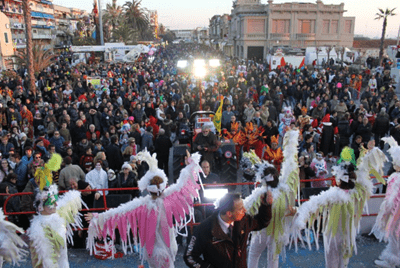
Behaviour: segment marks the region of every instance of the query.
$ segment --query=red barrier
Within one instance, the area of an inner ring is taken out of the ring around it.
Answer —
[[[107,202],[105,192],[108,191],[124,191],[139,190],[138,187],[133,187],[129,188],[119,188],[101,189],[81,190],[78,191],[82,192],[103,192],[102,198],[103,198],[104,207],[100,208],[82,209],[81,212],[93,212],[104,211],[108,210]],[[3,211],[5,216],[14,215],[32,215],[37,213],[35,211],[13,212],[7,212],[6,207],[9,201],[13,197],[17,196],[30,195],[34,194],[31,192],[20,192],[22,193],[10,194],[6,194],[0,193],[0,196],[8,196],[4,203],[3,207]],[[212,184],[204,184],[204,187],[211,187],[209,188],[218,187],[230,186],[247,185],[257,185],[260,183],[248,182],[242,183],[234,183]],[[330,178],[320,179],[300,180],[300,182],[325,181],[330,181],[336,178],[334,177],[328,177]],[[201,204],[196,204],[193,206],[213,206],[213,203],[203,203]],[[375,195],[370,198],[381,198],[386,196],[384,195]],[[310,199],[301,199],[300,202],[304,202]],[[59,191],[59,193],[63,193],[68,191]],[[381,183],[376,183],[373,185],[378,185]],[[382,177],[388,177],[387,175]]]

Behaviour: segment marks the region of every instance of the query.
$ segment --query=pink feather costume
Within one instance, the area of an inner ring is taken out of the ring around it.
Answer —
[[[194,154],[188,160],[188,165],[182,170],[176,183],[167,188],[163,192],[159,192],[159,196],[154,200],[151,195],[138,198],[102,213],[94,216],[89,226],[87,247],[93,255],[95,248],[95,239],[100,236],[105,242],[108,235],[115,240],[115,229],[118,228],[121,238],[123,251],[126,253],[128,245],[131,246],[130,233],[133,234],[135,245],[137,242],[137,237],[143,250],[142,255],[142,264],[145,259],[151,268],[173,268],[175,258],[177,251],[177,244],[175,238],[177,231],[173,221],[175,218],[175,225],[182,228],[193,218],[193,204],[194,198],[199,198],[198,191],[200,187],[198,183],[198,173],[202,171],[198,164],[200,160],[200,155]],[[146,174],[139,182],[139,189],[142,191],[146,190],[151,191],[149,187],[150,181],[155,176],[161,177],[164,181],[160,187],[166,187],[167,178],[164,172],[157,168],[157,160],[146,151],[138,153],[138,159],[145,161],[149,164],[150,169]],[[189,220],[185,216],[190,215]]]

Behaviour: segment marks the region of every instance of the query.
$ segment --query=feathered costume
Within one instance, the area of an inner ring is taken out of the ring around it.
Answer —
[[[69,268],[67,249],[67,241],[73,243],[72,238],[73,232],[72,228],[82,228],[82,224],[79,211],[82,207],[81,193],[77,191],[69,191],[63,195],[59,200],[57,186],[52,184],[52,177],[51,172],[59,170],[62,160],[61,156],[53,153],[52,157],[44,167],[39,167],[35,173],[35,178],[39,187],[39,192],[36,196],[35,203],[39,214],[32,219],[31,226],[27,232],[30,239],[30,246],[32,262],[33,267],[54,268]],[[56,213],[48,215],[42,215],[45,206],[56,208]]]
[[[13,265],[17,265],[28,253],[28,252],[22,248],[27,246],[25,243],[16,232],[24,233],[23,229],[6,220],[5,219],[2,209],[0,207],[0,266],[1,268],[4,260],[13,264]]]
[[[138,183],[139,188],[142,192],[146,190],[159,196],[155,199],[150,195],[135,199],[103,213],[95,215],[91,221],[89,226],[87,247],[92,254],[95,250],[95,239],[100,236],[105,242],[108,235],[114,240],[115,238],[115,229],[118,228],[121,238],[123,251],[126,253],[128,245],[132,246],[129,234],[132,233],[134,237],[134,242],[136,245],[138,237],[143,250],[142,261],[146,260],[152,268],[170,268],[174,267],[174,262],[177,251],[177,246],[175,238],[177,231],[174,227],[174,220],[178,228],[184,227],[192,219],[194,214],[193,207],[194,198],[199,198],[198,191],[201,188],[197,182],[199,178],[198,174],[201,170],[199,163],[201,155],[197,153],[193,154],[188,160],[188,165],[182,170],[176,183],[167,188],[166,187],[168,179],[163,170],[157,168],[156,154],[150,156],[149,152],[145,151],[137,154],[137,159],[147,162],[150,169]],[[155,177],[162,178],[163,182],[158,189],[156,185],[150,185],[151,180]],[[186,214],[190,216],[188,220]]]
[[[240,169],[242,172],[242,181],[243,183],[248,182],[255,182],[255,177],[256,173],[257,165],[261,164],[261,160],[260,159],[256,154],[254,150],[250,150],[250,152],[247,152],[243,153],[243,157],[240,161]],[[250,192],[254,189],[254,185],[242,185],[242,196],[244,197],[248,196]]]
[[[294,207],[299,185],[298,152],[298,144],[299,130],[291,130],[286,133],[283,142],[284,152],[283,150],[284,159],[279,179],[279,183],[277,187],[273,188],[264,186],[254,191],[265,191],[265,189],[270,189],[273,197],[272,212],[272,218],[269,225],[264,229],[258,232],[253,232],[253,235],[250,246],[248,260],[248,267],[258,267],[259,258],[264,249],[268,246],[268,252],[267,267],[278,267],[279,261],[279,254],[283,254],[283,259],[285,256],[285,247],[289,242],[289,234],[291,217],[285,217],[290,210],[289,207]],[[263,184],[269,181],[268,176],[264,177],[264,170],[269,167],[275,167],[265,161],[258,169],[256,176],[257,180]],[[249,202],[245,202],[245,206],[251,215],[255,215],[256,210],[253,208],[259,204],[259,200],[249,200]]]
[[[358,160],[357,170],[355,170],[356,180],[354,181],[355,187],[350,190],[344,190],[338,187],[332,187],[316,196],[312,196],[309,201],[303,203],[295,217],[293,224],[293,232],[292,237],[297,251],[297,245],[296,241],[301,240],[301,230],[307,228],[311,228],[314,235],[317,249],[319,248],[318,239],[320,230],[323,234],[326,268],[347,267],[349,259],[354,251],[357,255],[356,238],[358,228],[362,213],[368,199],[373,192],[373,184],[370,178],[370,174],[374,174],[379,181],[384,181],[381,176],[383,164],[386,158],[382,151],[375,147],[368,152],[364,149]],[[343,167],[352,166],[355,162],[351,152],[353,149],[345,148],[341,155],[340,165],[333,168],[336,179],[348,183],[350,179],[346,169]],[[309,232],[306,232],[306,240],[309,247],[311,249],[310,237]]]
[[[389,144],[390,148],[388,151],[391,155],[393,159],[393,164],[396,171],[389,177],[387,182],[388,184],[386,195],[384,200],[381,206],[374,226],[371,232],[381,241],[389,242],[388,244],[380,256],[381,261],[377,261],[375,263],[380,266],[387,267],[391,267],[400,266],[400,157],[400,147],[392,136],[388,138],[382,138],[382,140]],[[379,265],[383,261],[388,265]]]

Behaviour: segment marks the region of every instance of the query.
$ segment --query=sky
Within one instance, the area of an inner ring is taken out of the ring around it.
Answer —
[[[193,29],[197,27],[208,27],[209,20],[213,15],[230,14],[232,7],[232,0],[142,0],[142,7],[152,10],[157,10],[160,23],[172,30],[175,29]],[[396,0],[381,0],[377,1],[373,0],[322,0],[324,4],[339,4],[344,1],[345,7],[345,16],[356,16],[355,31],[355,35],[361,35],[373,38],[380,38],[382,29],[382,20],[374,20],[375,15],[378,11],[378,8],[396,8],[397,14],[400,13],[400,1]],[[53,0],[53,4],[84,9],[90,12],[93,7],[93,1],[89,0]],[[400,15],[397,15],[393,17],[389,17],[387,27],[386,38],[397,38],[400,25]],[[101,4],[104,9],[107,3],[111,3],[111,0],[101,0]],[[274,0],[273,3],[280,3],[291,2],[288,0]],[[124,0],[117,0],[117,4],[122,5],[127,1]],[[304,2],[314,3],[317,1],[305,0],[292,2]],[[267,3],[267,0],[261,0],[261,3]]]

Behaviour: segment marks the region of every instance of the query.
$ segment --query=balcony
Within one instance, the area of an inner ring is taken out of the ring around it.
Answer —
[[[315,33],[300,33],[296,34],[296,39],[299,40],[311,40],[311,41],[315,40],[315,35],[316,37]]]
[[[32,38],[33,39],[51,39],[53,38],[52,35],[48,34],[37,34],[33,33]]]
[[[270,39],[273,40],[290,40],[290,33],[271,33],[270,35]]]
[[[265,34],[261,33],[262,34],[247,34],[245,35],[247,39],[264,39],[266,37]]]

